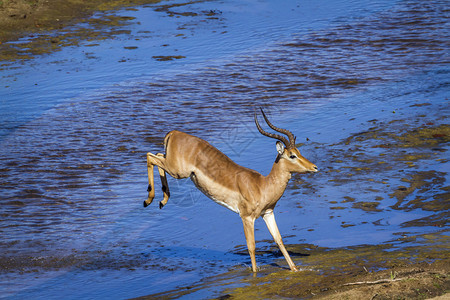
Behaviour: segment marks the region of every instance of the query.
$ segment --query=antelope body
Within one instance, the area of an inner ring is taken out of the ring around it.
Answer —
[[[262,216],[270,232],[285,258],[291,270],[296,271],[297,269],[284,246],[283,242],[275,221],[273,210],[277,202],[282,196],[291,177],[291,173],[317,172],[317,167],[301,155],[299,151],[295,146],[295,138],[292,133],[287,130],[278,128],[271,124],[262,110],[261,111],[268,126],[279,133],[285,134],[288,138],[278,134],[266,133],[259,124],[255,112],[255,123],[261,134],[278,140],[276,144],[278,155],[270,173],[266,176],[237,164],[217,149],[202,139],[179,131],[172,131],[167,134],[164,140],[166,155],[147,153],[147,160],[149,184],[148,189],[149,195],[143,206],[148,206],[153,200],[155,195],[153,169],[157,165],[160,174],[164,196],[160,204],[161,209],[167,202],[170,195],[165,172],[177,179],[190,177],[200,191],[216,202],[239,214],[242,220],[248,249],[252,264],[252,271],[256,272],[254,228],[254,223],[257,218]]]

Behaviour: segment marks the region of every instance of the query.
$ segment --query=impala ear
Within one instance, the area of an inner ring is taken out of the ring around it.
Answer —
[[[282,155],[284,153],[285,147],[283,143],[279,141],[277,141],[276,143],[277,153],[278,151],[279,155]]]

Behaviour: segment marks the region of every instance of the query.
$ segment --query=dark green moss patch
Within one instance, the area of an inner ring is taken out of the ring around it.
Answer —
[[[353,203],[352,208],[361,209],[365,211],[372,212],[378,212],[383,211],[377,208],[380,203],[378,202],[355,202],[357,203]]]
[[[173,61],[171,60],[186,58],[185,56],[180,55],[176,55],[174,56],[153,56],[152,58],[156,59],[154,60],[163,61]]]

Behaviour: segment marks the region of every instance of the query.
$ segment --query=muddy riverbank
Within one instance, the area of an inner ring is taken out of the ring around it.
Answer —
[[[395,250],[397,244],[402,243],[402,239],[381,245],[349,247],[334,249],[321,248],[314,245],[289,245],[290,252],[296,256],[296,261],[302,265],[302,269],[298,272],[294,273],[276,266],[263,266],[257,275],[251,275],[248,270],[236,269],[226,273],[206,279],[195,285],[181,287],[174,290],[139,298],[144,299],[195,297],[202,294],[202,290],[212,289],[221,290],[215,299],[272,299],[276,298],[293,299],[429,299],[445,295],[441,299],[447,299],[450,287],[449,272],[449,258],[445,253],[448,249],[449,238],[439,234],[415,237],[418,245]],[[271,251],[278,251],[272,247]]]
[[[128,8],[132,10],[134,6],[157,3],[159,0],[139,0],[123,1],[119,0],[109,1],[66,1],[60,0],[52,1],[35,0],[31,1],[15,0],[13,1],[0,1],[0,58],[1,64],[0,69],[12,61],[21,61],[34,58],[36,56],[53,53],[64,47],[78,46],[81,41],[98,41],[112,38],[117,35],[129,32],[121,29],[124,25],[128,25],[134,19],[115,15],[115,10]],[[71,28],[71,26],[86,22],[89,26],[81,28]]]
[[[111,1],[113,7],[90,6],[69,15],[66,23],[31,22],[21,28],[34,28],[17,41],[2,42],[2,73],[0,121],[0,297],[15,299],[154,298],[242,299],[246,298],[425,299],[449,293],[449,161],[448,38],[446,1],[304,1],[286,1],[285,6],[270,1],[192,2],[171,1],[120,8],[120,2]],[[168,179],[172,198],[162,211],[155,204],[143,209],[142,202],[147,196],[146,152],[161,152],[164,133],[175,128],[203,137],[240,164],[267,175],[276,156],[274,142],[258,134],[253,122],[254,108],[264,107],[275,125],[292,130],[302,154],[320,167],[319,174],[294,176],[274,212],[285,243],[301,272],[291,273],[261,220],[256,221],[258,275],[251,274],[240,217],[204,197],[189,180]],[[9,19],[32,21],[41,1],[26,1],[25,16],[9,12]]]
[[[113,10],[118,9],[151,3],[155,3],[159,0],[131,0],[123,1],[119,0],[109,1],[103,1],[89,0],[91,1],[55,0],[50,1],[34,0],[29,1],[21,0],[6,0],[0,2],[0,43],[16,40],[22,37],[28,36],[35,37],[35,35],[40,33],[47,34],[51,31],[56,30],[62,30],[74,23],[86,21],[93,13],[104,12],[106,17],[104,21],[107,29],[107,27],[113,25],[113,22],[108,23],[108,13],[111,14]],[[7,59],[2,52],[1,60]],[[36,44],[30,47],[38,48]],[[29,49],[36,51],[37,49]]]

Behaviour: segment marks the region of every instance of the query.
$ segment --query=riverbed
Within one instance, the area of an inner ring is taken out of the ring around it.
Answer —
[[[427,237],[437,237],[428,242],[442,254],[448,251],[449,177],[448,27],[446,1],[336,1],[288,1],[282,5],[271,0],[238,2],[201,1],[197,2],[170,1],[114,11],[121,22],[109,38],[79,37],[76,43],[25,59],[5,62],[2,66],[0,93],[0,168],[1,296],[11,298],[128,298],[148,295],[182,297],[211,298],[234,294],[229,289],[246,287],[250,264],[240,217],[203,196],[189,180],[168,179],[172,197],[161,211],[156,202],[144,209],[141,202],[147,198],[146,152],[163,152],[163,136],[172,129],[182,130],[207,140],[238,163],[268,175],[276,156],[275,142],[259,134],[253,122],[254,109],[263,107],[275,125],[293,131],[301,153],[319,167],[320,173],[294,176],[275,210],[282,237],[296,264],[302,269],[312,268],[304,257],[314,258],[315,248],[324,250],[377,245],[390,251],[427,245]],[[262,273],[287,268],[262,221],[256,220],[257,261]],[[79,23],[66,30],[74,33],[90,27],[92,23]],[[60,43],[73,36],[53,32]],[[196,286],[194,294],[179,293]],[[241,272],[235,279],[226,272]],[[14,43],[26,43],[29,37]]]

